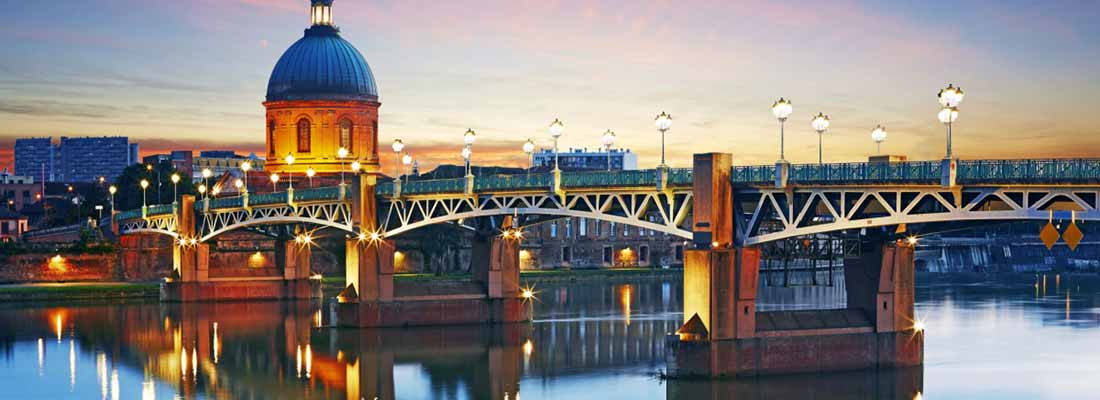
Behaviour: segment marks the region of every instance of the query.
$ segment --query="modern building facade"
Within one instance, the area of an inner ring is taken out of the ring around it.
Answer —
[[[137,153],[138,148],[136,144],[131,144],[127,137],[63,137],[58,144],[54,145],[51,137],[17,139],[14,147],[15,175],[36,177],[44,182],[94,182],[100,177],[112,179],[120,174],[124,168],[138,162]]]
[[[14,174],[21,176],[36,176],[41,181],[50,182],[57,181],[55,174],[60,162],[60,149],[52,143],[52,137],[26,138],[16,139],[14,147]]]
[[[0,207],[0,242],[6,242],[19,241],[24,233],[28,230],[28,218],[20,214],[5,207]]]
[[[220,176],[228,173],[236,177],[240,177],[244,175],[241,166],[245,161],[251,162],[250,171],[263,171],[265,166],[266,160],[258,157],[254,154],[247,156],[238,155],[232,152],[225,152],[221,151],[211,152],[200,152],[200,156],[193,159],[192,174],[192,179],[201,179],[202,170],[207,169],[211,170],[213,176]]]
[[[35,203],[42,198],[42,186],[41,182],[36,182],[34,178],[30,176],[21,176],[9,174],[6,168],[0,174],[0,202],[4,207],[14,211],[21,211],[27,206]]]
[[[305,30],[305,36],[289,47],[277,62],[270,76],[266,99],[266,168],[272,172],[301,174],[311,167],[319,174],[337,174],[353,161],[359,161],[367,172],[378,172],[378,109],[381,105],[373,74],[366,60],[355,47],[340,36],[340,30],[333,24],[332,0],[312,0],[311,20],[312,26]],[[339,148],[348,150],[348,156],[342,160],[338,155]],[[286,161],[288,154],[294,157],[293,164]]]
[[[638,162],[637,155],[628,149],[616,149],[593,151],[585,149],[570,149],[558,152],[558,164],[560,169],[564,171],[575,171],[608,170],[609,162],[612,170],[638,170]],[[537,170],[553,170],[555,163],[555,153],[549,149],[544,149],[533,154],[533,168]]]

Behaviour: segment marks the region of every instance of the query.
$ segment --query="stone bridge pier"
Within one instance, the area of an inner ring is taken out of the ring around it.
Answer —
[[[918,328],[914,318],[914,287],[913,248],[906,243],[877,241],[859,258],[844,261],[848,304],[846,309],[757,312],[756,304],[761,252],[755,247],[737,247],[734,236],[732,191],[729,175],[731,155],[714,153],[696,155],[694,170],[694,227],[696,248],[685,252],[684,287],[684,325],[673,335],[669,335],[667,349],[668,374],[673,377],[752,376],[918,366],[923,362],[923,331]]]
[[[254,254],[262,261],[254,261],[238,257],[234,254],[217,252],[210,243],[201,243],[197,241],[195,206],[195,196],[183,195],[177,212],[179,235],[173,247],[173,273],[161,286],[160,297],[162,301],[177,302],[296,299],[320,298],[320,280],[311,279],[310,261],[311,251],[310,245],[281,237],[274,240],[274,249],[266,255],[258,251]],[[254,262],[259,265],[246,265]]]
[[[385,238],[379,228],[377,199],[375,192],[377,181],[373,175],[355,177],[351,184],[352,217],[360,227],[360,233],[346,241],[346,286],[337,298],[338,325],[353,327],[385,327],[517,322],[530,320],[529,307],[522,300],[519,285],[519,238],[508,235],[480,233],[474,238],[470,272],[473,276],[469,282],[440,280],[399,282],[394,281],[394,241]],[[511,218],[506,218],[494,230],[512,232]]]

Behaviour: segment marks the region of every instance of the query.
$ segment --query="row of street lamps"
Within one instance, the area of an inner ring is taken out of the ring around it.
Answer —
[[[945,159],[953,159],[952,144],[952,124],[958,117],[959,112],[958,107],[964,96],[962,89],[950,84],[945,88],[940,90],[937,97],[941,108],[937,115],[940,122],[946,125],[947,129],[946,142],[946,152]],[[780,123],[780,163],[786,163],[785,156],[785,122],[793,112],[793,106],[789,99],[782,97],[772,104],[772,113]],[[819,164],[823,163],[822,136],[828,129],[831,122],[828,116],[820,112],[810,120],[812,128],[819,134]],[[876,145],[876,152],[881,155],[881,143],[885,141],[887,137],[886,127],[877,124],[871,133],[871,138]],[[663,157],[663,142],[662,145],[662,165],[664,164]]]

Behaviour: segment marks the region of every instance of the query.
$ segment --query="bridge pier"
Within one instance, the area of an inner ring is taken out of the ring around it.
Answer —
[[[161,284],[160,301],[173,302],[303,299],[320,298],[320,281],[310,279],[310,258],[311,250],[308,244],[301,244],[286,240],[276,240],[275,251],[275,265],[281,276],[223,276],[211,277],[211,262],[215,253],[209,243],[198,243],[195,228],[194,196],[184,195],[177,211],[179,235],[173,249],[173,274]],[[234,266],[219,265],[214,268],[224,268],[233,272]],[[234,262],[230,257],[222,257],[222,261]]]
[[[917,366],[923,362],[923,331],[917,329],[914,318],[913,247],[903,242],[878,244],[858,259],[845,262],[849,307],[840,310],[756,311],[756,296],[759,283],[760,251],[754,247],[734,247],[731,194],[733,190],[728,176],[730,156],[723,154],[702,154],[695,157],[694,225],[696,249],[685,251],[684,284],[684,325],[667,339],[667,374],[671,377],[755,376]]]
[[[481,236],[475,239],[471,266],[472,284],[460,282],[395,282],[393,278],[395,249],[393,240],[384,239],[378,229],[377,198],[375,194],[376,177],[369,176],[355,176],[352,185],[352,215],[360,227],[361,235],[346,242],[346,286],[337,298],[337,325],[351,327],[386,327],[518,322],[529,320],[529,309],[520,297],[519,282],[519,242],[499,235]],[[511,219],[507,218],[502,228],[506,230],[511,228]]]

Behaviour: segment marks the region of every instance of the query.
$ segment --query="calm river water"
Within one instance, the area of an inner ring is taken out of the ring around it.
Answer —
[[[107,302],[82,304],[0,304],[0,399],[171,399],[175,398],[262,399],[296,398],[497,399],[909,399],[1038,399],[1097,398],[1100,385],[1100,290],[1050,275],[1045,291],[1027,278],[1009,282],[919,284],[917,313],[927,321],[926,360],[923,369],[713,382],[660,380],[657,375],[664,367],[664,336],[679,327],[682,293],[678,282],[651,281],[540,285],[532,323],[509,326],[432,329],[354,330],[329,328],[329,308],[323,303],[259,303],[176,305]],[[762,288],[761,309],[844,305],[842,281],[832,287]]]

